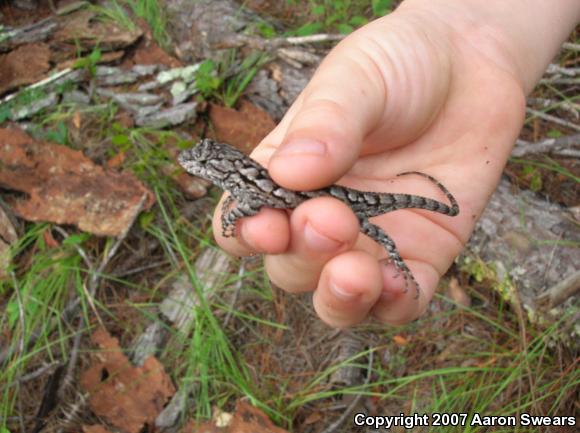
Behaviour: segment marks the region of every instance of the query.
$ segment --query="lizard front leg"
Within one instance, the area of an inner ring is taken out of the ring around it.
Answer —
[[[239,219],[242,218],[255,215],[259,212],[262,206],[257,205],[253,200],[241,200],[236,201],[230,194],[224,201],[221,208],[222,212],[221,222],[222,224],[222,235],[225,237],[234,237],[236,234],[236,224]],[[235,203],[234,207],[231,206]]]
[[[402,273],[405,279],[405,290],[407,290],[410,282],[416,287],[416,298],[418,298],[420,293],[420,287],[409,269],[400,255],[395,243],[380,227],[369,222],[369,220],[365,218],[359,218],[360,228],[361,232],[368,236],[386,249],[389,259],[395,266],[398,272]]]

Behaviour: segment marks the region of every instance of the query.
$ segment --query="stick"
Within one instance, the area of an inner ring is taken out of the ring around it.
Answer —
[[[580,131],[580,126],[576,124],[563,120],[555,116],[550,115],[537,110],[532,109],[530,108],[526,108],[526,112],[534,116],[553,123],[578,131]]]
[[[580,134],[575,134],[573,135],[563,136],[556,138],[550,138],[535,142],[529,142],[520,139],[516,140],[516,146],[513,150],[511,156],[520,157],[529,153],[559,153],[564,150],[569,150],[571,147],[580,145]]]
[[[282,47],[330,42],[335,42],[344,39],[345,35],[333,34],[317,34],[308,36],[296,37],[279,37],[270,39],[266,39],[259,37],[236,34],[225,38],[212,45],[212,48],[216,49],[233,48],[239,48],[245,46],[264,51],[272,51]]]
[[[542,302],[548,301],[548,308],[553,308],[564,302],[569,298],[580,292],[580,271],[577,271],[538,296],[537,301]]]

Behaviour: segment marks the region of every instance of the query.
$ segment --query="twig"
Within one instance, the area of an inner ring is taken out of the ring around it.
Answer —
[[[563,49],[565,49],[573,51],[580,52],[580,44],[572,43],[568,42],[564,42],[562,46]]]
[[[552,99],[542,98],[535,98],[531,97],[527,99],[527,103],[531,105],[535,105],[541,108],[546,109],[561,109],[567,111],[571,114],[577,119],[579,118],[580,108],[580,104],[568,101],[561,101]]]
[[[531,153],[559,153],[563,150],[569,150],[571,147],[580,145],[580,134],[575,134],[573,135],[563,136],[555,138],[550,138],[535,142],[530,142],[520,139],[516,140],[516,146],[513,150],[511,156],[518,157]]]
[[[53,362],[45,365],[32,372],[22,376],[17,380],[21,383],[24,383],[37,378],[41,376],[47,371],[61,364],[58,360]]]
[[[13,271],[10,272],[13,281],[14,287],[14,291],[16,295],[19,313],[19,316],[21,328],[21,332],[18,343],[18,351],[21,355],[23,353],[25,345],[24,337],[25,335],[26,327],[25,312],[18,282],[15,275]]]
[[[265,39],[260,37],[237,34],[234,34],[219,41],[212,45],[213,49],[238,48],[245,46],[255,49],[265,51],[273,51],[283,47],[312,44],[327,42],[335,42],[344,39],[345,35],[333,34],[317,34],[308,36],[296,37],[280,37],[269,39]]]
[[[563,120],[555,116],[550,115],[537,110],[532,109],[527,106],[526,112],[534,116],[553,123],[578,131],[580,131],[580,126],[576,124]]]
[[[26,432],[24,420],[23,416],[24,412],[24,411],[22,403],[21,393],[17,391],[18,399],[18,412],[19,410],[18,418],[20,426],[22,432]]]
[[[325,42],[334,41],[340,41],[346,37],[346,35],[338,34],[315,34],[313,35],[297,37],[293,37],[281,38],[286,40],[288,44],[293,45],[308,44]]]
[[[558,283],[540,295],[536,300],[541,303],[548,302],[548,308],[554,308],[573,296],[580,292],[580,271],[577,271]]]
[[[350,416],[362,398],[362,394],[358,393],[342,414],[335,422],[331,424],[325,429],[318,433],[332,433],[343,425],[348,417]],[[371,378],[372,372],[373,354],[373,350],[370,350],[369,355],[369,359],[367,372],[367,376],[364,383],[365,386],[369,384]]]
[[[77,252],[81,257],[85,263],[88,268],[91,269],[93,268],[93,264],[91,260],[86,253],[79,245],[75,243],[73,246],[77,251]],[[53,229],[66,239],[70,236],[69,235],[65,230],[58,226],[54,226]]]
[[[546,73],[551,74],[559,74],[570,77],[574,77],[580,73],[580,68],[569,68],[563,67],[557,64],[549,64]]]
[[[520,349],[524,354],[524,358],[525,368],[527,372],[527,377],[529,384],[529,388],[534,402],[537,401],[536,396],[536,391],[534,379],[529,363],[529,359],[528,352],[529,342],[527,334],[523,303],[518,289],[515,285],[511,285],[511,292],[513,293],[514,305],[520,330],[521,340]],[[520,381],[524,380],[520,377]]]
[[[556,84],[565,85],[575,85],[580,84],[580,78],[562,78],[558,76],[548,78],[544,78],[539,81],[539,84],[544,85],[552,85]]]
[[[15,98],[22,93],[33,89],[47,85],[53,82],[58,80],[75,71],[71,68],[66,68],[42,80],[28,86],[18,92],[11,94],[0,100],[0,105],[1,105]]]
[[[168,260],[159,260],[159,261],[131,269],[127,269],[121,272],[111,273],[112,276],[116,278],[123,278],[134,274],[143,272],[144,271],[149,270],[168,264]]]

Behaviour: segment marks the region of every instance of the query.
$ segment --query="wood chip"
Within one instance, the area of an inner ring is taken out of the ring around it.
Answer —
[[[82,389],[89,394],[88,402],[93,412],[98,416],[103,418],[116,427],[127,433],[139,433],[148,425],[152,425],[156,417],[161,411],[171,396],[175,393],[175,389],[170,379],[157,359],[151,356],[144,363],[142,367],[133,367],[122,352],[117,339],[113,337],[104,329],[98,329],[91,337],[92,342],[100,349],[94,353],[94,363],[81,375],[80,382]]]
[[[142,196],[148,196],[143,209],[149,208],[154,202],[153,196],[138,179],[131,174],[109,171],[95,164],[80,152],[54,143],[36,141],[19,129],[0,129],[0,187],[27,193],[27,198],[15,199],[10,202],[16,214],[29,221],[48,221],[60,224],[74,224],[84,231],[103,236],[119,236],[133,220],[134,214],[141,206]]]

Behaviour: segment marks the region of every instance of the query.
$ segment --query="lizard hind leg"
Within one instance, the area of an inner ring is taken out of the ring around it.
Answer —
[[[387,233],[378,226],[371,223],[366,219],[361,219],[360,224],[361,232],[368,236],[385,248],[390,261],[394,264],[397,271],[398,272],[402,273],[405,280],[405,291],[407,291],[410,285],[414,285],[416,292],[415,298],[418,298],[420,293],[420,287],[409,268],[403,260],[398,250],[394,241],[389,237]]]

